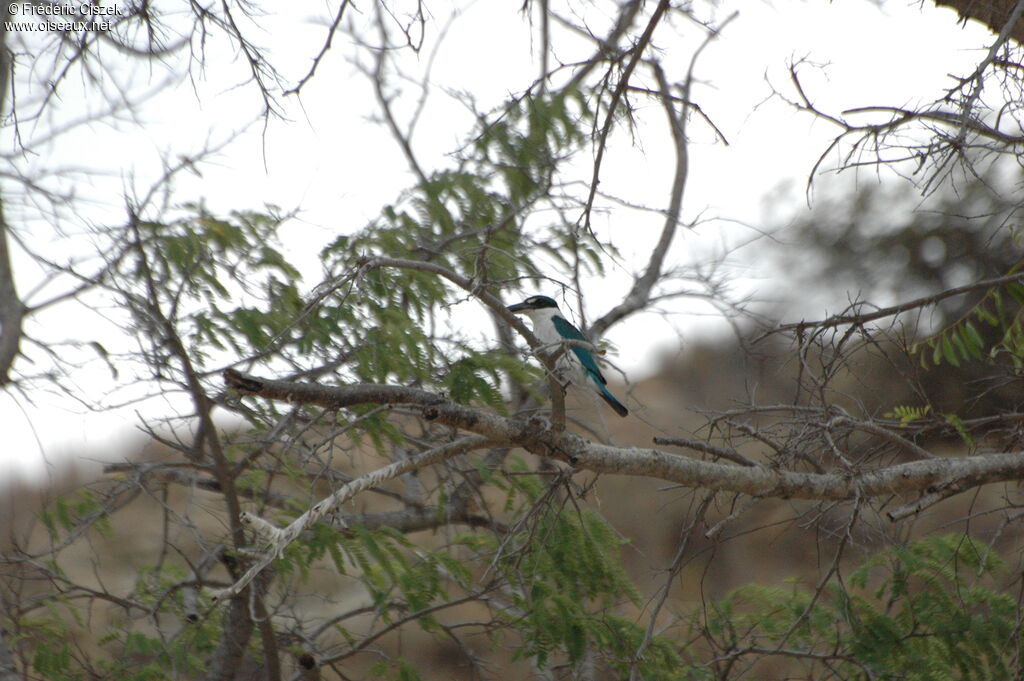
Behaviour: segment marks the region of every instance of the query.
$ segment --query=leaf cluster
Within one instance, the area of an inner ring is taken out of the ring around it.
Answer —
[[[338,237],[320,253],[330,277],[314,290],[314,299],[304,312],[305,348],[308,352],[341,354],[357,380],[444,386],[457,401],[497,407],[500,403],[499,374],[521,371],[507,361],[507,353],[492,352],[451,324],[446,311],[467,297],[467,291],[440,273],[446,272],[481,289],[519,291],[527,280],[539,281],[552,263],[569,274],[576,265],[598,272],[603,245],[566,223],[532,225],[542,206],[560,210],[551,192],[557,170],[585,140],[584,131],[591,115],[583,98],[571,92],[522,97],[510,103],[491,120],[482,116],[479,134],[460,153],[457,166],[427,174],[396,203],[385,207],[379,217],[355,233]],[[403,260],[407,267],[366,267],[376,257]]]
[[[981,300],[962,317],[938,333],[912,348],[920,355],[921,364],[939,366],[944,362],[955,367],[974,361],[995,362],[1002,358],[1008,359],[1016,371],[1024,368],[1024,282],[1012,281],[987,290]],[[1018,273],[1018,267],[1014,267],[1007,275]]]
[[[278,242],[277,233],[285,218],[275,212],[232,211],[227,217],[217,217],[200,204],[187,204],[182,207],[183,217],[169,221],[136,220],[132,225],[133,243],[125,266],[121,268],[117,284],[134,317],[137,335],[153,349],[149,364],[165,368],[172,365],[171,339],[178,336],[187,344],[186,351],[197,362],[226,351],[244,356],[265,352],[295,329],[295,320],[300,317],[302,302],[298,285],[302,275],[288,260]]]
[[[741,658],[752,660],[773,656],[790,658],[808,676],[824,679],[872,678],[917,680],[1014,678],[1024,640],[1019,623],[1019,603],[1010,595],[983,583],[1000,573],[1003,563],[996,553],[968,535],[930,536],[906,546],[891,547],[868,559],[843,582],[834,579],[818,594],[795,582],[787,586],[748,585],[735,590],[710,608],[707,619],[695,625],[705,629],[732,661]]]

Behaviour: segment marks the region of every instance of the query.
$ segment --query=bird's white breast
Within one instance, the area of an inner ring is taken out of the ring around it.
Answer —
[[[552,317],[557,316],[564,317],[557,308],[544,308],[525,311],[531,320],[534,334],[543,345],[542,351],[550,354],[563,349],[562,343],[564,339],[553,324]],[[566,345],[555,363],[560,372],[567,372],[562,379],[585,383],[582,367],[571,347]]]
[[[529,310],[525,313],[530,317],[534,333],[542,343],[547,344],[560,342],[562,338],[555,327],[552,321],[552,317],[557,315],[561,316],[556,308],[544,308],[540,309]],[[556,348],[547,348],[549,352]]]

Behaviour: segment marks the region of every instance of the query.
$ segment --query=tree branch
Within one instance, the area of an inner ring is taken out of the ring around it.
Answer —
[[[280,556],[284,549],[305,530],[339,507],[346,501],[366,489],[403,474],[444,460],[477,448],[492,445],[493,441],[485,436],[469,436],[453,442],[438,446],[414,456],[396,462],[355,479],[316,504],[285,528],[278,528],[256,516],[243,512],[240,519],[244,524],[255,530],[260,540],[262,551],[253,564],[234,584],[213,594],[212,599],[216,602],[234,598],[276,558]],[[230,381],[236,378],[229,378],[229,372],[225,372],[225,377]]]
[[[600,182],[600,172],[608,138],[617,108],[628,85],[631,76],[651,40],[655,29],[670,6],[669,0],[660,0],[647,24],[644,31],[630,50],[630,59],[618,81],[607,109],[604,123],[598,137],[597,151],[594,162],[589,194],[586,201],[582,216],[585,228],[590,231],[590,217],[598,186]]]
[[[660,99],[667,115],[676,153],[676,161],[672,185],[661,234],[649,257],[644,273],[636,280],[623,301],[610,310],[592,324],[588,330],[594,339],[600,339],[611,326],[632,314],[646,308],[650,301],[653,289],[664,277],[664,263],[679,224],[689,167],[687,128],[687,112],[697,59],[710,42],[738,15],[734,12],[716,30],[709,32],[705,39],[692,55],[686,79],[683,83],[681,97],[675,98],[662,68],[657,61],[651,64],[659,85]],[[595,179],[591,187],[591,201],[597,186],[595,165]],[[681,110],[677,111],[674,104],[678,99],[681,103]]]
[[[20,351],[26,307],[18,296],[14,279],[13,266],[9,247],[8,234],[9,227],[4,216],[4,202],[0,197],[0,386],[6,385],[9,381],[14,362]],[[4,48],[0,44],[0,53]]]
[[[791,331],[801,332],[808,329],[821,330],[847,324],[862,325],[869,322],[903,313],[912,310],[935,304],[945,299],[966,293],[994,288],[1013,283],[1024,281],[1024,270],[1010,275],[981,281],[946,290],[930,296],[921,297],[901,304],[879,309],[870,313],[850,312],[838,314],[819,321],[791,323],[778,326],[766,332],[756,339],[758,341],[772,334]],[[850,304],[846,310],[857,310],[869,304],[862,302]]]
[[[7,642],[8,632],[0,628],[0,681],[22,681],[22,677],[17,671],[13,654]]]
[[[482,442],[511,444],[537,455],[562,459],[578,468],[595,472],[652,477],[693,488],[737,492],[754,496],[838,501],[903,494],[930,493],[933,487],[956,479],[966,489],[988,483],[1024,479],[1024,451],[951,458],[932,458],[859,471],[840,470],[828,473],[805,473],[761,466],[736,465],[696,460],[651,448],[612,446],[591,441],[575,434],[542,427],[539,421],[506,418],[487,411],[452,402],[441,395],[424,390],[392,385],[364,384],[329,386],[260,379],[228,370],[224,376],[229,386],[240,392],[265,398],[317,405],[331,410],[369,403],[402,403],[417,406],[425,419],[478,434]],[[400,462],[380,470],[385,471],[410,463]],[[383,479],[403,473],[409,468],[387,475]],[[420,461],[428,452],[408,461]],[[469,449],[486,445],[474,443]],[[432,461],[413,467],[429,465]]]

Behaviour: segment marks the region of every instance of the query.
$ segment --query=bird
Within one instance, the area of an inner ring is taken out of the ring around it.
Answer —
[[[545,295],[532,295],[522,302],[506,307],[509,312],[527,315],[531,320],[534,333],[543,344],[557,347],[564,340],[574,340],[588,342],[586,338],[560,311],[555,300]],[[578,384],[586,384],[588,378],[593,383],[597,393],[620,417],[628,416],[628,410],[606,387],[607,382],[600,369],[592,353],[587,349],[574,344],[570,347],[571,353],[565,352],[559,362],[564,367],[567,359],[574,375],[582,380],[573,381]]]

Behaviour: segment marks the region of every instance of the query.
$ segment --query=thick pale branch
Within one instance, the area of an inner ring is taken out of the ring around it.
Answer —
[[[414,532],[429,529],[435,529],[442,524],[465,524],[471,526],[494,525],[492,519],[457,508],[446,508],[442,514],[436,506],[426,505],[413,506],[409,504],[405,509],[368,513],[346,513],[332,515],[334,526],[341,528],[357,524],[372,530],[386,525],[400,532]],[[215,478],[197,474],[159,464],[145,464],[141,468],[135,463],[119,463],[106,465],[103,472],[110,473],[138,471],[140,481],[149,479],[162,484],[176,484],[189,488],[201,489],[214,492],[222,492],[221,484]],[[254,490],[246,488],[238,488],[238,495],[243,498],[252,499],[278,509],[291,509],[299,501],[296,497],[267,490]],[[105,511],[101,517],[107,517],[110,513]]]
[[[534,454],[562,459],[579,468],[596,472],[653,477],[693,488],[736,492],[758,497],[797,498],[835,501],[903,494],[930,494],[938,487],[955,483],[965,489],[988,483],[1024,479],[1024,451],[953,458],[932,458],[856,472],[803,473],[767,467],[706,462],[650,448],[612,446],[593,442],[575,434],[546,428],[539,422],[513,419],[453,402],[436,393],[402,386],[356,384],[344,386],[328,386],[258,379],[230,371],[224,373],[229,386],[241,392],[272,399],[312,404],[334,409],[369,403],[405,403],[419,406],[425,419],[482,435],[489,441],[518,446]]]

